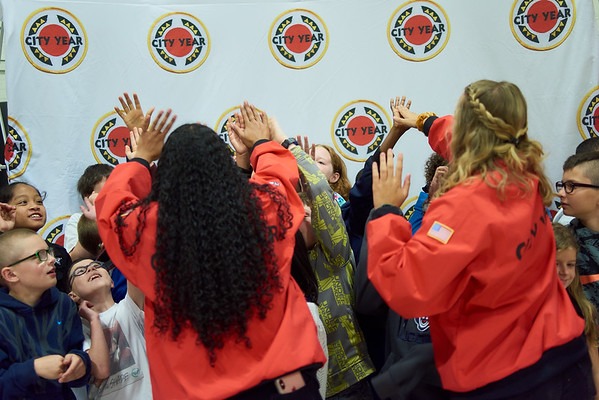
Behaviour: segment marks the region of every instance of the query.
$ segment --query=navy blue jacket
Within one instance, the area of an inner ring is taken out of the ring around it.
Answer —
[[[75,399],[70,387],[84,386],[89,380],[91,369],[91,363],[88,354],[81,350],[84,339],[81,322],[76,305],[68,296],[53,287],[45,292],[35,306],[31,307],[10,296],[6,288],[0,288],[0,399]],[[81,357],[86,365],[86,373],[82,378],[62,385],[56,380],[48,380],[38,377],[34,369],[34,359],[52,354],[65,355],[70,352]]]

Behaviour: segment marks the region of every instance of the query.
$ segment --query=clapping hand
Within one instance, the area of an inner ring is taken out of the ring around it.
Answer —
[[[134,127],[140,128],[143,131],[147,130],[151,116],[154,111],[154,106],[144,115],[138,96],[134,92],[132,101],[128,93],[124,93],[123,96],[119,96],[119,100],[122,110],[117,107],[114,108],[117,114],[122,118],[129,130],[133,130]]]
[[[405,96],[392,98],[390,101],[390,107],[393,114],[393,128],[398,129],[406,130],[410,128],[415,128],[418,115],[410,110],[411,104],[411,100],[406,100]]]
[[[160,110],[152,122],[148,122],[148,128],[146,132],[137,127],[133,127],[133,134],[137,139],[137,148],[135,151],[135,157],[143,159],[150,163],[158,159],[164,146],[164,141],[166,136],[170,131],[176,119],[176,115],[171,116],[172,110],[169,109],[165,112]],[[149,117],[145,117],[149,120]]]
[[[255,106],[250,104],[246,101],[240,106],[241,118],[237,118],[237,122],[230,125],[234,132],[248,149],[251,149],[257,141],[265,139],[270,140],[271,136],[269,126],[267,114],[256,109]]]
[[[408,196],[410,185],[410,176],[408,173],[402,183],[403,158],[403,154],[399,153],[397,157],[397,164],[394,169],[394,159],[392,150],[388,150],[387,153],[380,153],[380,166],[375,162],[372,169],[373,187],[373,197],[374,207],[377,208],[383,205],[388,204],[400,207]]]

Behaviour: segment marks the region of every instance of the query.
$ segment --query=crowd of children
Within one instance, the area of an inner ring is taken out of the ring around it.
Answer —
[[[115,109],[131,132],[126,163],[117,166],[93,165],[86,168],[76,186],[84,204],[68,223],[65,247],[45,241],[36,233],[47,223],[43,192],[22,181],[0,189],[0,399],[324,399],[338,400],[535,399],[599,399],[598,313],[599,299],[599,138],[588,139],[564,162],[562,179],[553,185],[542,170],[542,145],[528,136],[527,104],[517,85],[481,79],[464,88],[454,116],[437,117],[433,112],[415,113],[406,97],[392,99],[393,127],[351,186],[342,160],[329,145],[310,145],[308,137],[287,137],[275,119],[245,102],[226,126],[235,157],[212,129],[196,122],[175,127],[176,117],[172,110],[143,112],[138,96],[124,93]],[[426,182],[413,213],[404,217],[401,209],[410,189],[410,175],[404,175],[402,155],[392,150],[403,134],[413,128],[424,134],[434,152],[426,163]],[[574,218],[565,225],[552,222],[547,206],[558,195],[563,214]]]

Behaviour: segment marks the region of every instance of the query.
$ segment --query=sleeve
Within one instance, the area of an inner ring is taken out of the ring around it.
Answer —
[[[451,155],[450,146],[452,134],[453,122],[453,116],[450,115],[434,119],[429,129],[427,129],[428,121],[425,125],[425,133],[428,137],[430,147],[437,153],[447,160],[451,160]],[[429,120],[433,119],[432,116]]]
[[[268,184],[273,189],[286,198],[291,216],[291,225],[287,227],[284,238],[282,242],[275,242],[280,271],[285,275],[290,276],[291,262],[294,249],[295,234],[304,218],[304,211],[303,204],[296,190],[299,180],[298,168],[296,160],[290,152],[279,144],[271,141],[267,141],[255,146],[250,157],[250,162],[254,171],[251,182],[258,184]],[[270,226],[279,226],[278,204],[268,195],[264,193],[259,193],[265,217]]]
[[[10,363],[8,356],[4,349],[0,349],[0,399],[5,400],[17,398],[24,398],[30,394],[31,388],[35,385],[38,380],[38,376],[35,372],[34,365],[34,360],[30,359],[20,363]]]
[[[149,301],[154,301],[154,291],[155,273],[151,266],[151,258],[155,251],[155,224],[157,216],[157,204],[151,203],[145,211],[145,215],[141,216],[142,210],[138,207],[130,211],[124,219],[125,225],[118,228],[116,221],[120,207],[126,203],[134,203],[147,197],[151,190],[152,179],[150,171],[144,164],[134,161],[119,165],[112,172],[97,198],[95,202],[99,232],[111,261],[115,264],[125,277],[141,290]],[[130,244],[134,242],[140,228],[140,224],[145,224],[135,252],[130,257],[124,254],[119,237],[116,233],[117,229],[122,229],[124,241]]]
[[[312,226],[319,245],[329,264],[339,267],[345,266],[348,260],[353,259],[353,255],[344,222],[341,216],[341,210],[333,198],[333,191],[325,177],[320,171],[315,163],[299,146],[295,146],[291,151],[296,158],[300,169],[304,175],[309,184],[312,197]]]
[[[412,228],[412,234],[414,234],[419,230],[421,226],[424,213],[424,204],[428,198],[428,193],[421,192],[415,205],[413,213],[409,216],[408,220]]]
[[[386,315],[388,308],[386,304],[368,278],[367,272],[368,260],[368,239],[365,234],[362,244],[359,261],[357,265],[355,277],[356,309],[360,313],[368,315]],[[402,212],[399,208],[386,205],[377,210],[379,213],[382,209],[386,209],[390,212],[401,216]],[[374,216],[372,211],[370,219]]]
[[[370,212],[374,206],[372,188],[372,166],[373,162],[378,161],[380,153],[378,149],[373,156],[369,157],[365,164],[359,177],[351,189],[349,195],[349,203],[344,218],[348,233],[361,237],[364,233],[367,220]]]
[[[368,277],[387,304],[398,314],[406,318],[413,318],[424,315],[430,316],[441,313],[451,308],[461,296],[468,282],[467,267],[493,243],[488,237],[487,224],[480,223],[485,210],[477,210],[476,204],[471,204],[467,209],[458,205],[467,194],[472,199],[471,193],[460,193],[461,187],[455,187],[432,203],[424,217],[421,229],[412,237],[410,224],[403,217],[387,213],[367,223],[368,253]]]
[[[65,236],[64,234],[65,239],[64,246],[67,252],[71,252],[77,243],[78,241],[77,225],[82,215],[80,212],[72,214],[67,223],[65,230]]]
[[[144,336],[144,319],[145,315],[144,311],[140,309],[130,296],[128,293],[122,301],[124,306],[127,313],[127,320],[131,319],[133,323],[141,333]]]

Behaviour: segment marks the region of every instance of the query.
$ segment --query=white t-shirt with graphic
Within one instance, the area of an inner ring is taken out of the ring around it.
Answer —
[[[97,386],[92,382],[89,387],[89,399],[114,399],[143,400],[152,399],[152,394],[148,360],[147,361],[146,345],[144,333],[144,313],[127,294],[124,299],[99,315],[104,334],[107,340],[110,359],[110,377]],[[90,332],[88,328],[84,330],[85,338],[84,349],[90,349]]]

